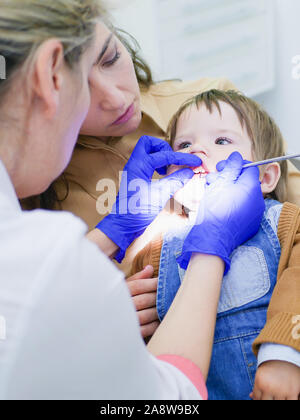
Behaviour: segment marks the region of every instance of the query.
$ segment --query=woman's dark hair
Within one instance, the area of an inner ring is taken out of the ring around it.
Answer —
[[[154,83],[151,70],[148,65],[140,55],[140,47],[135,38],[125,31],[120,29],[113,29],[116,35],[128,51],[132,58],[137,79],[141,88],[147,89]],[[62,175],[60,178],[60,182],[64,183],[64,189],[65,193],[63,197],[58,197],[55,187],[55,181],[43,194],[23,200],[20,202],[24,209],[31,210],[38,208],[49,210],[57,209],[63,201],[67,198],[69,191],[69,187],[67,179]]]
[[[125,31],[120,29],[115,29],[116,35],[129,52],[132,58],[137,79],[140,85],[147,88],[154,84],[151,69],[145,61],[140,55],[140,46],[135,38]]]

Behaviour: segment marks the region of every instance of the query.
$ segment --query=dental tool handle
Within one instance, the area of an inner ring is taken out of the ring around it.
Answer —
[[[296,154],[294,155],[288,155],[270,159],[262,161],[255,162],[244,165],[243,168],[244,169],[256,166],[259,166],[272,163],[274,162],[278,162],[291,159],[299,158],[300,156],[300,154]]]

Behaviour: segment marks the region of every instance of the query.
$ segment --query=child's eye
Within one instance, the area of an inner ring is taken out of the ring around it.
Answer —
[[[191,143],[187,142],[182,142],[184,143],[180,143],[178,146],[178,150],[181,150],[186,149],[190,147],[191,147]]]
[[[232,144],[232,141],[226,138],[218,138],[215,143],[216,144],[221,145],[225,145]]]

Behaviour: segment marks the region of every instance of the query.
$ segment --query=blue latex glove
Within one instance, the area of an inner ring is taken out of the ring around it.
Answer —
[[[167,167],[172,164],[182,166],[196,167],[202,164],[201,159],[194,155],[183,153],[174,152],[167,142],[152,137],[144,136],[138,142],[129,160],[124,169],[119,192],[111,214],[102,220],[96,227],[106,234],[113,242],[119,246],[120,251],[115,258],[118,262],[121,262],[127,249],[133,241],[145,231],[148,226],[156,217],[165,206],[168,200],[192,178],[194,173],[190,168],[182,169],[167,177],[158,181],[152,181],[153,174],[156,170],[160,175],[165,175],[167,171]]]
[[[265,209],[265,204],[261,189],[259,178],[259,171],[257,167],[250,168],[243,170],[242,167],[246,162],[239,153],[235,152],[225,161],[220,162],[217,166],[218,173],[208,175],[205,193],[199,209],[195,225],[191,230],[185,240],[183,248],[182,255],[178,258],[178,262],[183,269],[186,269],[193,253],[197,253],[208,254],[218,256],[224,260],[225,264],[225,274],[230,270],[230,256],[235,249],[251,238],[258,232]]]

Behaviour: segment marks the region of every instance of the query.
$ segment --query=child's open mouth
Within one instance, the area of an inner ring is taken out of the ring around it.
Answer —
[[[203,164],[202,166],[194,168],[193,169],[193,173],[194,171],[195,175],[200,175],[200,178],[202,178],[206,177],[209,173],[209,172],[206,167],[205,168]]]

